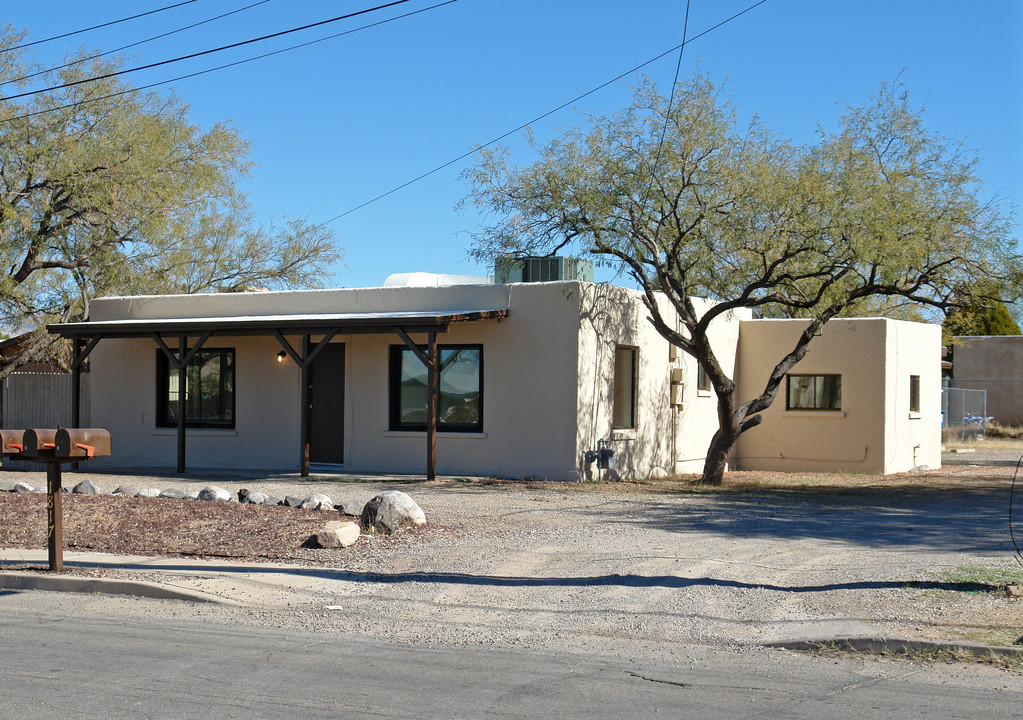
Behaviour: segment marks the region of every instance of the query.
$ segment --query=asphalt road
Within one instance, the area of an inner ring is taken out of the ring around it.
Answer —
[[[367,639],[340,641],[333,633],[211,625],[158,612],[148,619],[117,613],[117,604],[107,601],[98,612],[93,600],[58,593],[0,593],[0,717],[22,720],[69,718],[330,718],[346,716],[401,718],[612,718],[689,717],[707,719],[749,717],[782,718],[959,718],[1019,716],[1023,678],[990,667],[971,665],[928,665],[811,657],[780,650],[690,646],[682,662],[668,665],[637,658],[608,660],[599,656],[482,649],[439,649]]]

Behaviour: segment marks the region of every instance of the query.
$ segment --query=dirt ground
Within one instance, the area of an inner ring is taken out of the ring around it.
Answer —
[[[943,470],[886,477],[731,473],[724,489],[694,488],[689,478],[645,483],[562,484],[453,479],[430,483],[285,478],[66,476],[66,486],[87,477],[107,491],[129,479],[140,487],[197,489],[211,482],[234,492],[243,487],[280,496],[324,492],[336,500],[367,500],[382,489],[404,489],[425,509],[429,525],[390,538],[368,537],[346,550],[309,548],[308,539],[332,515],[317,511],[165,499],[65,495],[66,548],[116,553],[232,557],[244,562],[287,561],[350,578],[344,597],[323,595],[312,606],[284,614],[255,610],[233,613],[227,621],[288,624],[355,633],[387,632],[399,639],[445,645],[578,646],[614,639],[615,644],[744,644],[851,628],[875,635],[1011,643],[1023,635],[1023,607],[991,583],[957,580],[957,568],[1020,569],[1008,528],[1009,499],[1019,451],[994,451],[949,457]],[[45,547],[45,495],[0,493],[0,547]],[[5,474],[6,479],[33,481],[35,474]],[[323,607],[343,607],[344,614],[324,613]]]

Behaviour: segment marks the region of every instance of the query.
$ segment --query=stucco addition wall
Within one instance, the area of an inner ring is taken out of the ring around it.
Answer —
[[[614,469],[608,475],[619,478],[654,477],[700,471],[710,439],[717,427],[715,395],[710,391],[697,391],[698,366],[695,359],[679,350],[673,352],[668,342],[654,327],[639,292],[615,286],[582,284],[578,359],[579,429],[576,453],[581,477],[591,479],[601,474],[594,465],[585,463],[586,450],[596,450],[599,439],[609,441],[615,453]],[[617,345],[636,348],[636,397],[635,428],[613,428],[614,354]],[[740,314],[729,313],[714,321],[710,327],[711,340],[721,362],[729,372],[733,372],[740,317],[748,317],[748,310]],[[682,405],[671,404],[672,368],[680,370]],[[665,298],[659,298],[661,316],[669,323],[677,323],[677,315]],[[697,310],[705,312],[712,304],[696,299]]]
[[[994,418],[997,423],[1013,426],[1023,425],[1023,336],[963,336],[955,338],[953,349],[953,374],[956,388],[980,390],[986,390],[986,415]]]
[[[826,324],[820,337],[814,339],[806,356],[792,369],[791,374],[839,374],[843,377],[841,409],[836,411],[786,410],[786,386],[784,382],[773,405],[763,413],[763,424],[741,435],[736,451],[738,469],[752,470],[887,473],[909,470],[919,465],[940,466],[940,327],[878,318],[833,320]],[[795,345],[796,339],[806,325],[806,320],[756,320],[740,323],[738,384],[741,403],[761,393],[776,362]],[[915,374],[921,376],[921,412],[909,415],[909,377]]]

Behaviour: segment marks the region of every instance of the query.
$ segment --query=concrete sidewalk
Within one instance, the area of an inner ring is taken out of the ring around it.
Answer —
[[[342,571],[278,563],[257,563],[226,560],[151,556],[123,556],[92,552],[64,552],[64,568],[72,572],[53,573],[48,570],[47,550],[0,549],[0,589],[96,593],[223,604],[281,608],[315,603],[315,596],[346,595],[346,586],[363,579]]]

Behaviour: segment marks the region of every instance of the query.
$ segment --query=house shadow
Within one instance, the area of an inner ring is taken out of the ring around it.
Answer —
[[[1010,485],[1005,479],[993,479],[968,488],[835,488],[741,492],[681,497],[681,501],[644,503],[641,511],[615,514],[614,520],[672,533],[718,534],[740,539],[776,539],[842,541],[873,548],[910,548],[938,552],[1003,553],[1015,550],[1009,528]],[[1023,486],[1015,494],[1013,505],[1013,529],[1019,543],[1023,543]],[[608,513],[600,507],[589,510],[595,514]]]

